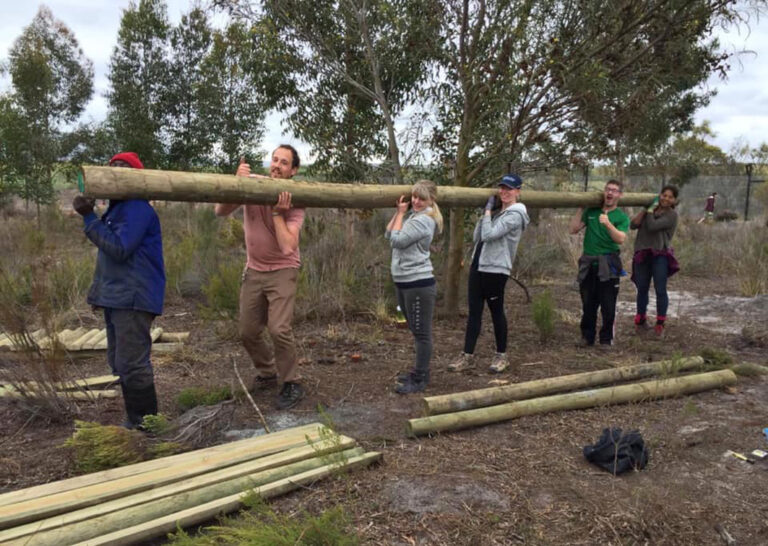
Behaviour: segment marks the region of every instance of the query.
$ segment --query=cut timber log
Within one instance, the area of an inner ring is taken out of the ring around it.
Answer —
[[[180,528],[192,526],[211,520],[217,516],[235,511],[242,506],[243,493],[238,493],[233,495],[180,511],[131,527],[79,543],[75,546],[123,546],[140,543],[167,534]],[[340,469],[339,465],[331,464],[256,488],[252,491],[264,499],[268,499],[284,494],[331,475]],[[382,453],[370,452],[357,457],[351,457],[342,468],[345,470],[352,470],[368,466],[380,460]]]
[[[339,208],[392,208],[401,195],[410,195],[411,186],[399,185],[349,184],[310,182],[264,178],[237,177],[233,175],[106,167],[84,167],[80,189],[88,197],[106,199],[135,199],[227,203],[275,204],[281,191],[291,191],[293,205],[301,207]],[[530,208],[567,208],[601,206],[602,192],[548,192],[523,189],[519,200]],[[438,191],[438,202],[442,208],[483,206],[489,197],[497,192],[496,188],[469,188],[441,186]],[[648,206],[656,195],[648,193],[625,193],[620,200],[620,206]]]
[[[16,504],[89,486],[104,483],[161,469],[191,464],[202,459],[207,460],[222,453],[228,453],[233,464],[261,456],[265,456],[306,444],[310,441],[317,441],[326,429],[321,423],[311,423],[311,424],[275,432],[271,434],[218,445],[208,448],[94,473],[46,484],[35,486],[21,490],[0,494],[0,507]],[[0,529],[7,527],[0,518]],[[0,516],[9,515],[0,508]]]
[[[85,333],[77,339],[72,342],[68,348],[70,350],[76,351],[82,349],[83,345],[89,342],[89,340],[93,338],[98,335],[101,331],[101,329],[91,329]]]
[[[417,436],[442,431],[456,430],[514,419],[522,416],[564,410],[581,409],[598,406],[604,406],[637,401],[641,401],[699,392],[734,384],[737,380],[736,375],[730,370],[719,371],[598,389],[557,395],[507,403],[494,406],[409,420],[407,426],[408,435]]]
[[[0,397],[9,398],[22,398],[29,397],[31,398],[52,396],[79,401],[88,401],[98,399],[111,399],[117,397],[117,390],[101,390],[73,391],[69,390],[61,391],[35,390],[26,390],[22,392],[12,387],[0,387]]]
[[[703,357],[691,357],[675,360],[670,360],[555,377],[492,388],[488,388],[423,398],[424,415],[434,415],[496,405],[507,402],[532,398],[566,391],[570,391],[618,382],[638,379],[655,375],[672,375],[677,372],[694,369],[703,365]]]
[[[183,343],[187,341],[191,332],[163,332],[161,336],[157,340],[158,343]]]
[[[73,524],[150,502],[191,491],[251,474],[353,448],[356,440],[346,437],[339,437],[332,439],[322,440],[310,446],[305,446],[211,472],[195,477],[127,496],[86,508],[69,512],[9,529],[0,532],[0,545],[10,540]]]
[[[18,546],[57,546],[74,544],[147,522],[177,511],[191,508],[232,495],[241,494],[251,489],[324,467],[330,461],[325,457],[314,457],[309,459],[271,469],[249,474],[211,485],[202,487],[89,519],[83,522],[65,526],[4,542],[4,544]],[[327,457],[336,461],[337,468],[343,466],[343,462],[355,457],[361,457],[365,451],[361,448],[355,448],[337,453],[337,458]]]
[[[167,353],[176,352],[182,350],[184,346],[184,343],[178,342],[174,342],[168,343],[161,342],[157,343],[153,343],[151,349],[152,353]]]

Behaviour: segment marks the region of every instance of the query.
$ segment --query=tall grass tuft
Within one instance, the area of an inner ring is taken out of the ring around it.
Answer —
[[[538,294],[533,297],[532,307],[533,319],[536,326],[539,332],[540,340],[545,341],[551,338],[554,333],[555,329],[556,310],[554,300],[549,290],[543,292]]]

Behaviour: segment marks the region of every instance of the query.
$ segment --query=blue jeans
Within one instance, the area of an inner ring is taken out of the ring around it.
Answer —
[[[637,290],[637,314],[646,315],[649,299],[649,292],[651,280],[653,281],[656,297],[657,317],[666,317],[669,300],[667,292],[668,266],[668,260],[667,256],[661,255],[650,256],[641,263],[634,263],[633,277]]]

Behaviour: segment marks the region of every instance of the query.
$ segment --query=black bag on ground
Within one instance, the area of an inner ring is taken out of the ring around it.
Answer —
[[[593,445],[588,445],[583,448],[584,457],[590,462],[616,475],[632,470],[640,470],[647,465],[649,454],[640,433],[636,430],[623,433],[621,428],[606,428],[597,442]]]

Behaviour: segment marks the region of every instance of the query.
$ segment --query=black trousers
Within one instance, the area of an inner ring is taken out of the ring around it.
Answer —
[[[600,282],[598,275],[598,269],[591,266],[588,273],[580,286],[582,305],[581,333],[584,340],[590,344],[594,344],[596,336],[597,315],[599,307],[603,323],[599,333],[599,344],[611,345],[614,335],[614,328],[616,309],[616,304],[618,296],[620,279],[614,278]]]
[[[468,289],[468,316],[465,336],[464,353],[473,354],[481,329],[483,311],[486,301],[490,311],[493,324],[496,344],[496,352],[505,354],[507,346],[507,321],[504,310],[504,298],[505,286],[508,279],[508,275],[493,273],[483,273],[472,267],[469,274]]]

